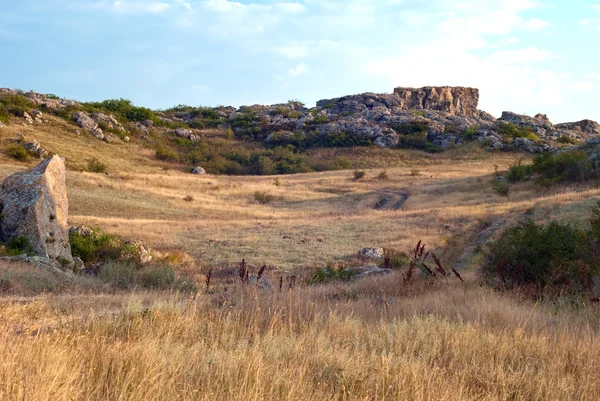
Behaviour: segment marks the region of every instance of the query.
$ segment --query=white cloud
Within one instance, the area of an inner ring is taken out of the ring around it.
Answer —
[[[536,18],[532,18],[524,21],[525,24],[524,28],[528,30],[540,30],[550,26],[551,25],[549,22]]]
[[[296,43],[292,43],[284,47],[278,49],[279,52],[286,57],[293,59],[306,58],[309,54],[309,49],[307,45]]]
[[[569,86],[571,90],[579,92],[584,91],[590,91],[594,89],[596,85],[592,82],[586,81],[574,81],[569,84]]]
[[[580,20],[580,24],[584,26],[588,27],[592,29],[600,29],[600,19],[582,19],[584,20]]]
[[[276,9],[281,10],[287,13],[296,14],[302,13],[306,10],[304,5],[300,3],[276,3],[275,6]]]
[[[158,14],[166,11],[171,8],[171,4],[164,2],[144,2],[138,1],[134,2],[128,1],[123,1],[117,0],[112,3],[112,8],[115,12],[120,13],[132,14],[133,13],[147,13]]]
[[[310,67],[309,65],[303,62],[294,67],[289,69],[287,74],[291,77],[297,77],[306,73],[309,71]]]

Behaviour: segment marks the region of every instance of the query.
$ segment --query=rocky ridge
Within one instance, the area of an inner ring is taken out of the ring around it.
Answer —
[[[240,137],[247,137],[273,145],[307,143],[311,146],[345,146],[373,144],[379,147],[416,147],[425,150],[442,150],[471,141],[478,141],[489,150],[518,150],[534,153],[547,151],[554,152],[566,144],[581,142],[600,134],[600,124],[590,120],[553,125],[543,113],[532,117],[505,111],[499,119],[478,109],[479,89],[463,87],[425,87],[421,88],[395,88],[391,94],[365,93],[318,101],[315,108],[306,108],[302,103],[293,101],[283,104],[208,108],[211,120],[223,128],[230,128]],[[156,121],[149,120],[129,122],[145,139],[151,129],[194,141],[202,137],[201,128],[207,120],[193,108],[175,110],[171,112],[155,111]],[[70,114],[74,122],[82,129],[100,140],[111,142],[119,139],[111,131],[128,141],[130,132],[111,114],[75,111]],[[32,92],[25,93],[0,88],[0,94],[21,93],[37,105],[52,110],[81,109],[81,103]],[[41,111],[33,116],[25,115],[26,123],[41,122]]]

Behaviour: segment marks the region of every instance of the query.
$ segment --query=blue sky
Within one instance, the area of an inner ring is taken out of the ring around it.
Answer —
[[[456,85],[480,87],[480,108],[497,116],[504,110],[533,115],[544,111],[554,123],[589,118],[600,121],[600,51],[600,0],[553,1],[549,0],[247,0],[147,0],[0,0],[0,86],[50,93],[85,101],[124,97],[146,107],[165,108],[181,103],[193,105],[218,105],[269,104],[297,98],[311,107],[319,99],[363,92],[391,92],[396,86]]]

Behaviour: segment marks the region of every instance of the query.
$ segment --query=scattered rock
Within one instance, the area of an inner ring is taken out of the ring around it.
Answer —
[[[33,124],[34,122],[33,118],[26,112],[24,112],[23,115],[24,118],[28,124]]]
[[[77,234],[83,237],[90,237],[93,233],[92,229],[88,227],[84,226],[78,226],[76,227],[71,227],[69,230],[69,236],[74,235],[72,234]]]
[[[49,154],[47,150],[40,145],[37,141],[34,140],[29,142],[24,142],[23,147],[31,153],[35,154],[38,158],[42,159],[46,158]]]
[[[192,130],[187,129],[183,128],[178,128],[175,132],[176,136],[188,139],[192,141],[195,141],[201,139],[196,135],[194,134]]]
[[[96,127],[92,129],[91,128],[90,133],[98,139],[102,140],[106,139],[105,138],[103,131],[98,127]]]
[[[75,123],[81,128],[91,131],[97,128],[98,124],[89,116],[84,112],[78,112],[73,115],[73,116]]]
[[[204,175],[206,174],[206,170],[203,168],[199,166],[197,166],[192,169],[192,174],[199,175]]]
[[[75,270],[80,272],[84,270],[86,267],[83,261],[78,257],[74,257],[73,260],[75,268]]]
[[[65,181],[65,167],[63,159],[55,155],[45,160],[32,170],[16,173],[10,176],[3,182],[0,193],[0,204],[2,216],[0,227],[0,238],[4,241],[14,238],[24,237],[28,239],[29,244],[34,252],[41,257],[59,261],[73,262],[67,229],[68,203]]]
[[[19,132],[15,135],[17,135],[17,140],[18,142],[22,142],[26,141],[26,139],[25,135],[20,132]]]
[[[7,126],[2,122],[0,120],[0,129],[4,128]]]
[[[353,279],[362,279],[368,277],[380,275],[385,275],[393,273],[391,269],[386,269],[380,268],[374,264],[370,264],[368,265],[346,269],[346,271],[353,273]]]
[[[32,115],[37,118],[42,118],[43,114],[41,111],[37,110],[33,109],[35,110],[32,110]]]
[[[370,248],[365,248],[360,251],[359,254],[360,257],[365,260],[375,260],[380,259],[384,257],[384,248],[372,247]]]
[[[130,142],[130,138],[129,136],[125,136],[123,139],[124,142]]]
[[[75,134],[78,136],[80,136],[81,133],[80,130],[76,129],[78,130],[75,130]]]
[[[268,278],[263,276],[258,280],[258,275],[253,273],[248,276],[248,280],[250,284],[258,288],[265,290],[273,290],[273,288],[272,284]]]
[[[149,263],[154,259],[147,247],[143,242],[139,241],[128,241],[126,244],[130,250],[130,254],[128,256],[129,259],[138,264],[147,264]]]

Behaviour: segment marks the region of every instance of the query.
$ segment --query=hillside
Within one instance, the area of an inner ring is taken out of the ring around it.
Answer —
[[[123,102],[83,104],[45,95],[4,93],[5,127],[0,128],[0,178],[36,166],[42,153],[65,156],[70,226],[97,226],[109,233],[144,242],[158,262],[167,264],[189,283],[192,292],[178,291],[146,276],[150,286],[130,285],[115,270],[68,276],[0,260],[0,354],[0,399],[150,399],[227,399],[538,400],[594,400],[600,396],[598,351],[599,309],[591,300],[592,292],[556,294],[524,289],[504,290],[484,285],[479,274],[488,248],[507,229],[525,220],[569,222],[586,229],[600,192],[597,175],[582,147],[570,148],[583,140],[594,149],[596,128],[592,122],[553,126],[543,119],[505,114],[499,121],[476,109],[475,90],[464,91],[451,104],[415,90],[385,96],[407,100],[392,113],[398,131],[360,116],[380,112],[368,99],[385,99],[380,95],[363,95],[326,101],[313,110],[295,103],[248,109],[182,107],[156,112]],[[337,272],[366,264],[357,254],[364,247],[382,247],[391,258],[392,274],[360,280],[319,282],[325,265]],[[310,137],[281,139],[284,128],[313,114],[328,118],[321,126],[360,124],[341,135],[317,134],[326,142],[311,142]],[[409,258],[418,242],[425,245],[447,269],[456,268],[459,274],[430,277],[420,270],[407,280]],[[264,265],[270,287],[239,281],[242,258],[253,275]],[[549,176],[533,167],[559,166],[562,155],[580,155]],[[382,146],[382,136],[354,136],[378,129],[398,145]],[[542,147],[548,151],[536,160],[526,146]],[[461,139],[442,151],[438,137]],[[504,197],[490,183],[511,183]],[[209,174],[190,174],[194,166],[204,167]],[[271,112],[284,107],[287,118]],[[571,180],[571,165],[581,166]],[[529,169],[512,181],[511,173]]]

